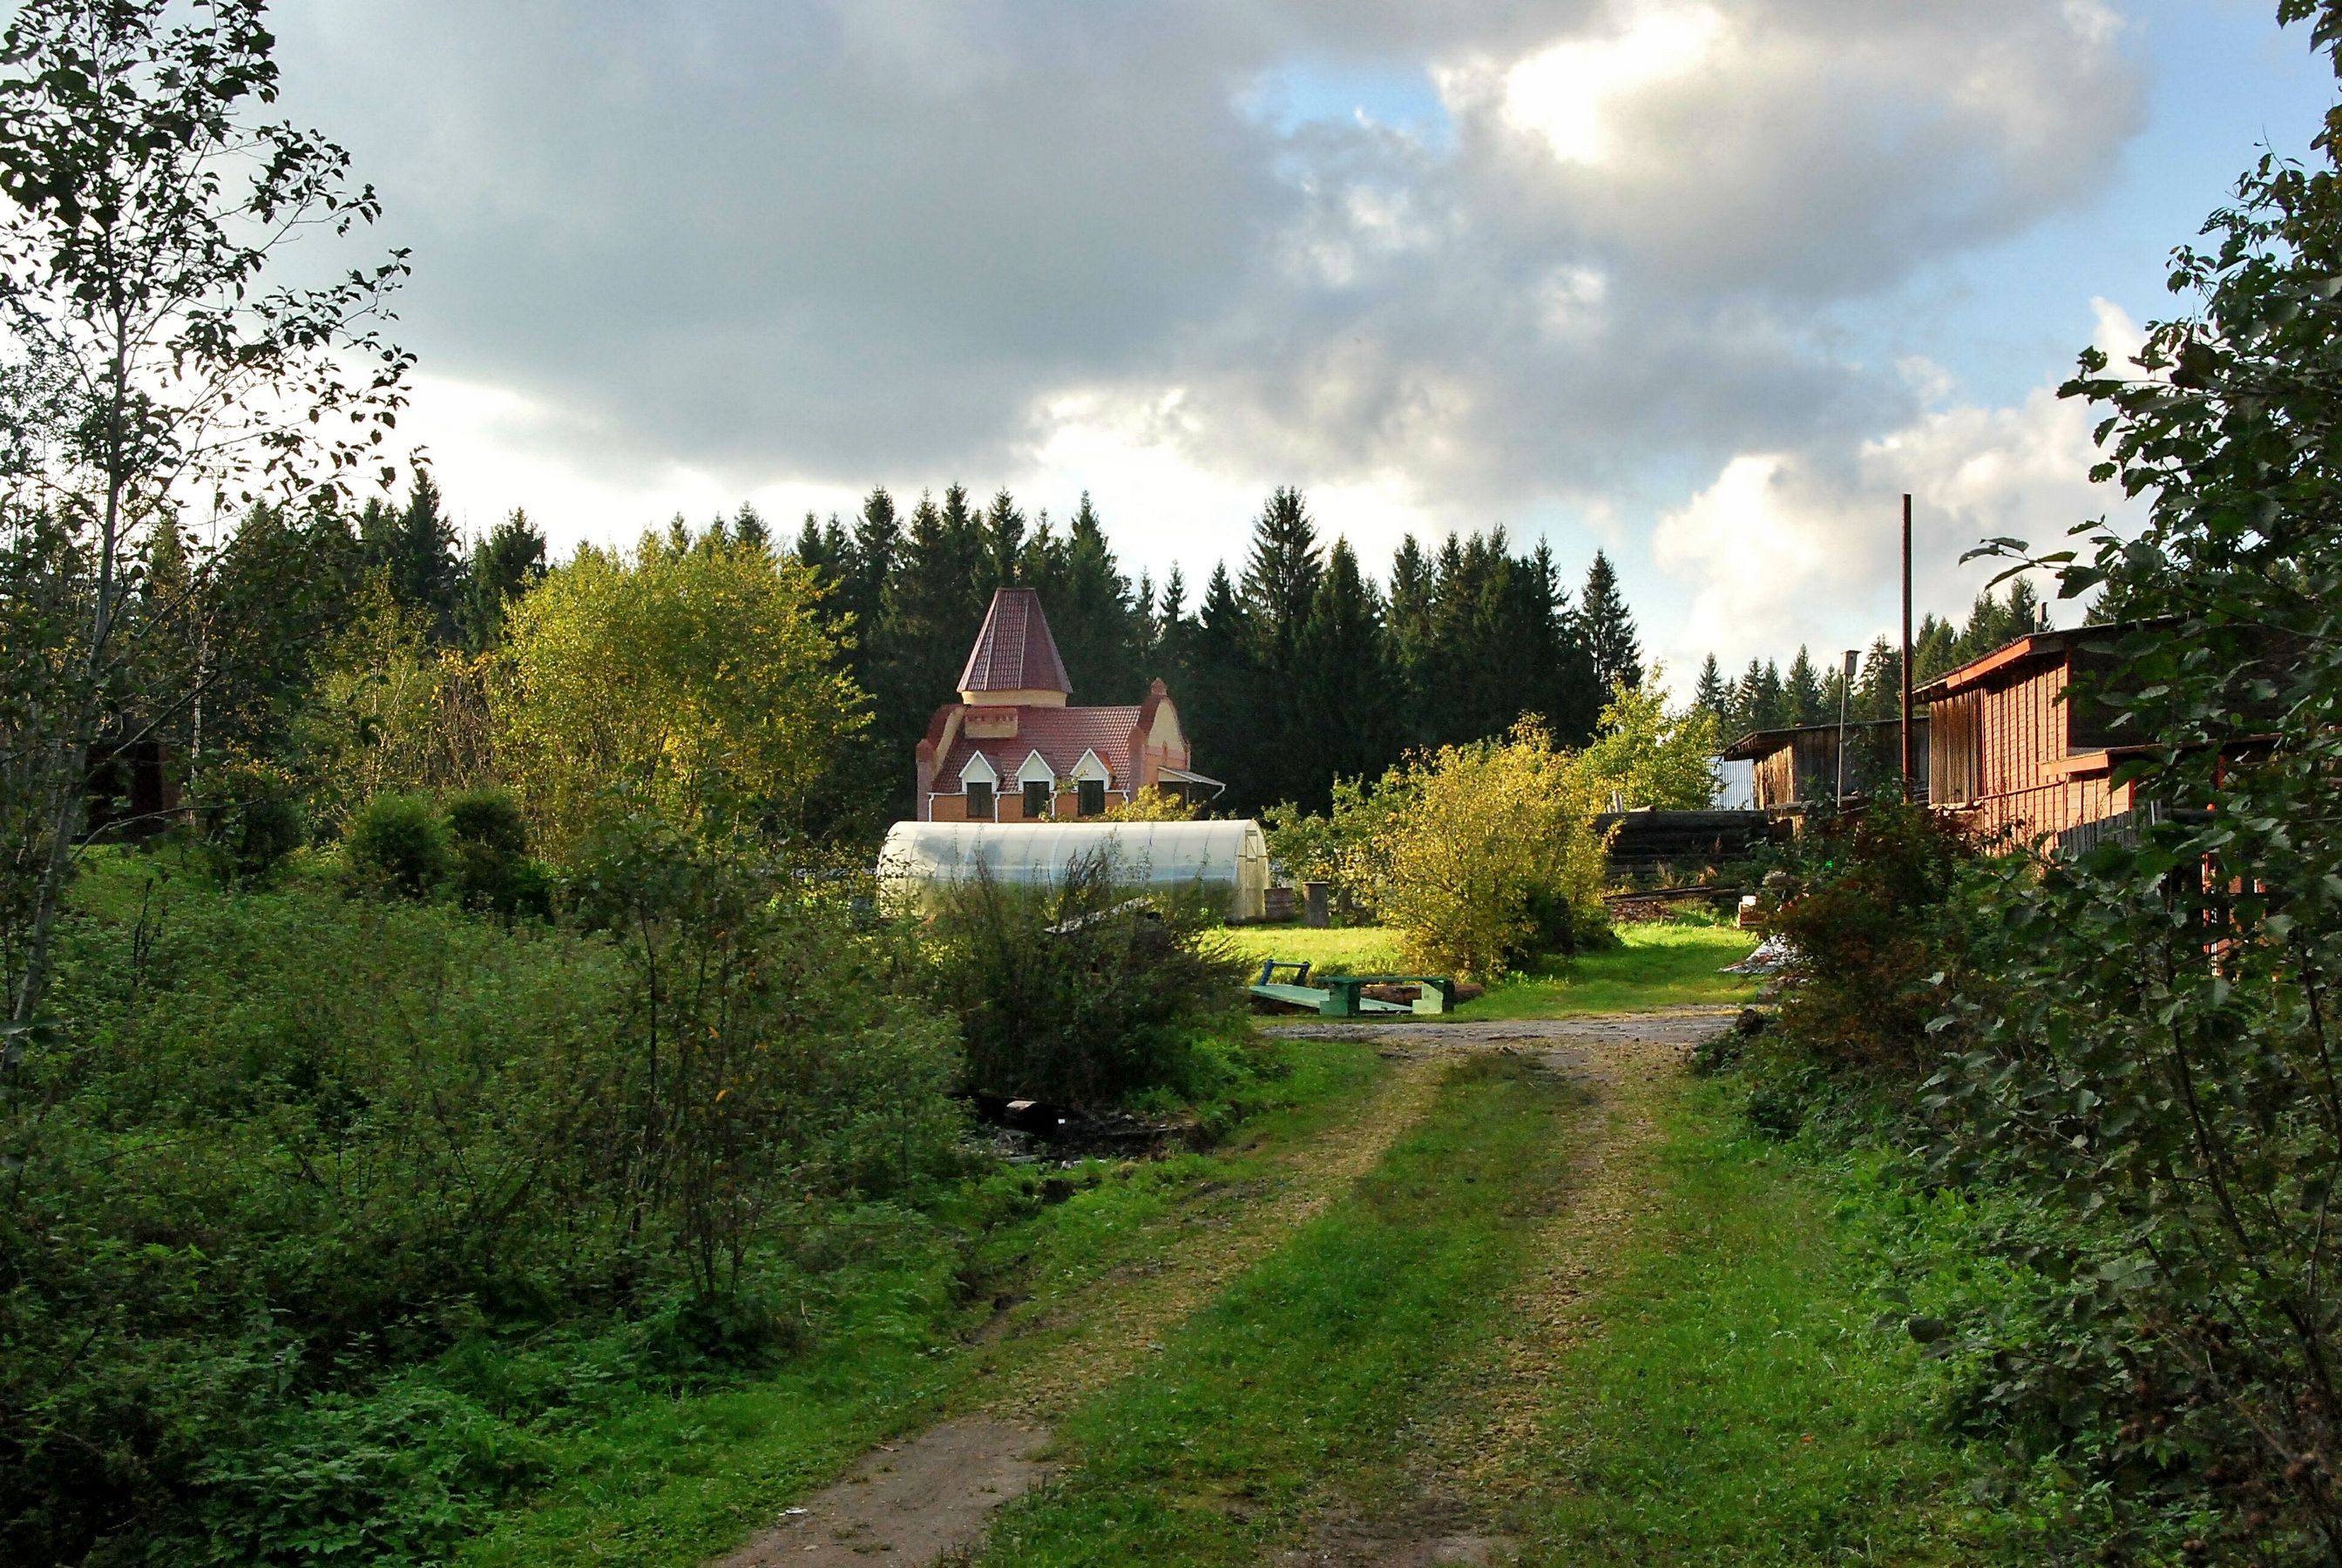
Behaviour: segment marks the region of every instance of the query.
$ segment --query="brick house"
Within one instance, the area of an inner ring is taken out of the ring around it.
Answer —
[[[1071,684],[1035,589],[1005,587],[996,591],[958,683],[958,702],[938,707],[916,749],[916,809],[918,821],[1007,823],[1092,819],[1149,787],[1160,787],[1195,802],[1209,800],[1225,786],[1191,770],[1189,744],[1164,682],[1154,680],[1141,703],[1125,706],[1071,707]]]

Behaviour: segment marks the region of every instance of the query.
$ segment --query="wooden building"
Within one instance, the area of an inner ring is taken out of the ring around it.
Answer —
[[[1158,787],[1198,804],[1217,795],[1223,784],[1192,770],[1188,742],[1165,684],[1156,679],[1139,704],[1083,708],[1068,705],[1071,684],[1035,589],[997,589],[959,680],[959,702],[938,707],[915,753],[917,820],[939,823],[1072,821],[1094,818],[1146,789]]]
[[[1750,732],[1718,754],[1722,761],[1749,761],[1753,765],[1754,806],[1760,811],[1777,811],[1835,801],[1840,791],[1838,759],[1841,727],[1835,723]],[[1849,722],[1844,728],[1847,760],[1842,786],[1848,796],[1900,791],[1901,727],[1899,719]],[[1915,793],[1925,798],[1929,765],[1927,717],[1915,712],[1914,731]]]
[[[1928,707],[1933,740],[1929,755],[1930,799],[1937,808],[1957,813],[1983,833],[2008,832],[2023,838],[2056,834],[2063,842],[2135,811],[2134,786],[2115,784],[2109,777],[2124,749],[2085,704],[2070,699],[2073,679],[2107,657],[2084,644],[2107,640],[2114,628],[2088,627],[2033,633],[1931,681],[1914,693]]]

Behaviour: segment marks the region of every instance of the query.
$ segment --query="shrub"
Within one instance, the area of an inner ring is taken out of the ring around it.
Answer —
[[[797,1250],[849,1206],[868,1215],[962,1168],[950,1022],[892,989],[884,949],[850,930],[840,893],[643,828],[584,868],[611,936],[478,922],[444,905],[288,893],[183,895],[162,924],[65,918],[55,1005],[74,1024],[75,1049],[28,1054],[18,1095],[0,1104],[0,1562],[85,1562],[103,1539],[115,1562],[441,1561],[490,1504],[539,1473],[536,1414],[611,1379],[710,1380],[789,1353],[824,1300]]]
[[[536,828],[536,842],[565,864],[578,844],[646,804],[685,831],[716,836],[738,821],[794,824],[867,722],[866,700],[846,670],[815,572],[747,544],[686,548],[649,534],[630,555],[586,547],[512,604],[494,699],[496,754]]]
[[[931,992],[938,1004],[961,1018],[971,1081],[980,1090],[1099,1108],[1154,1086],[1184,1087],[1197,1069],[1195,1038],[1240,1004],[1242,962],[1216,943],[1203,901],[1159,894],[1139,900],[1118,884],[1111,859],[1086,855],[1048,887],[1030,888],[1002,884],[983,869],[948,890],[933,928]]]
[[[1829,1074],[1860,1073],[1871,1085],[1907,1095],[1925,1075],[1937,1053],[1927,1026],[1942,1006],[1942,993],[1928,982],[1955,960],[1962,874],[1977,861],[1976,847],[1943,817],[1917,805],[1888,802],[1819,827],[1820,842],[1809,849],[1803,888],[1776,913],[1770,927],[1795,949],[1780,1014],[1779,1046]]]
[[[476,847],[507,858],[516,858],[528,853],[526,823],[511,792],[498,788],[481,788],[450,796],[445,807],[449,834],[456,845]]]
[[[446,820],[426,795],[393,793],[376,795],[353,814],[343,838],[350,874],[363,884],[386,889],[409,897],[425,897],[446,881],[455,861]]]
[[[1485,978],[1505,973],[1543,952],[1571,952],[1607,935],[1602,901],[1606,836],[1593,822],[1600,804],[1576,759],[1555,749],[1543,725],[1525,720],[1503,739],[1420,753],[1386,776],[1380,792],[1396,798],[1377,842],[1376,901],[1386,919],[1404,932],[1413,956],[1428,966]]]
[[[285,859],[306,842],[306,825],[292,781],[282,770],[255,762],[240,762],[208,768],[194,782],[194,809],[205,862],[222,885],[265,886],[273,880]]]
[[[508,791],[492,788],[469,791],[452,797],[446,804],[454,886],[466,908],[495,913],[505,916],[550,917],[552,879],[542,864],[529,857],[526,823],[516,801]]]

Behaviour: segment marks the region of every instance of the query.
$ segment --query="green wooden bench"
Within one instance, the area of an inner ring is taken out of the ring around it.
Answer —
[[[1453,1011],[1455,1004],[1455,984],[1452,977],[1419,975],[1345,975],[1320,977],[1320,982],[1329,992],[1327,1002],[1320,1009],[1322,1014],[1332,1016],[1357,1016],[1366,1013],[1393,1012],[1436,1015]],[[1420,987],[1420,994],[1412,1005],[1384,1002],[1361,994],[1366,986],[1415,984]]]
[[[1263,963],[1258,981],[1248,986],[1250,995],[1284,1004],[1314,1009],[1322,1016],[1348,1017],[1385,1014],[1442,1014],[1455,1007],[1455,982],[1449,976],[1380,975],[1319,976],[1317,985],[1307,984],[1311,967],[1307,962],[1291,963],[1271,960]],[[1387,1002],[1362,994],[1366,987],[1387,984],[1417,984],[1422,990],[1413,1004]],[[1279,984],[1275,977],[1279,971],[1293,971],[1296,984]]]

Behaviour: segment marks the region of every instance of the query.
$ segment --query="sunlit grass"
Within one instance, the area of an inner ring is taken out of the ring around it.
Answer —
[[[1757,982],[1719,972],[1754,950],[1755,937],[1727,926],[1666,923],[1620,926],[1620,945],[1563,959],[1546,959],[1537,972],[1506,980],[1457,1010],[1459,1018],[1504,1019],[1549,1017],[1691,1004],[1733,1004],[1754,996]],[[1256,926],[1230,930],[1227,939],[1256,968],[1265,959],[1310,962],[1317,971],[1331,973],[1411,973],[1398,933],[1376,926],[1321,929]]]
[[[1595,1304],[1603,1331],[1562,1364],[1535,1467],[1545,1473],[1525,1565],[1975,1562],[1962,1489],[1968,1461],[1927,1418],[1927,1379],[1908,1338],[1874,1326],[1878,1304],[1866,1289],[1870,1271],[1834,1213],[1832,1184],[1778,1147],[1749,1137],[1725,1090],[1697,1088],[1668,1108],[1657,1189],[1633,1229],[1621,1267]]]

